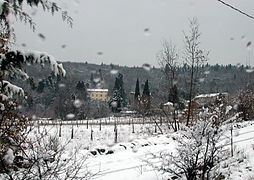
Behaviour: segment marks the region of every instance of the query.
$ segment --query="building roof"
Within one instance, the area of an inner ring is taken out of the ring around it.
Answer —
[[[108,92],[108,89],[87,89],[88,92]]]
[[[173,106],[173,103],[171,102],[166,102],[168,103],[164,103],[164,106]]]
[[[209,98],[219,96],[220,94],[225,95],[229,94],[225,92],[226,93],[217,93],[205,94],[201,94],[195,97],[196,98]]]
[[[219,96],[219,93],[212,93],[210,94],[201,94],[195,97],[196,98],[206,98]]]

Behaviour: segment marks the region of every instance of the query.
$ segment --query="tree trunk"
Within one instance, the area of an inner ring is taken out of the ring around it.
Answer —
[[[189,99],[188,110],[187,119],[186,126],[190,125],[189,124],[190,117],[191,113],[192,97],[193,89],[193,83],[194,69],[194,60],[192,60],[191,73],[191,81],[190,88]]]

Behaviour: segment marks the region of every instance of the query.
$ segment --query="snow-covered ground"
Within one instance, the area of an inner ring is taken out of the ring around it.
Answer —
[[[96,174],[92,179],[105,180],[162,180],[164,175],[154,169],[145,162],[153,156],[150,154],[154,154],[166,151],[170,152],[175,150],[175,143],[172,137],[172,132],[163,135],[154,133],[155,127],[153,124],[139,125],[135,124],[135,133],[132,133],[132,125],[117,125],[117,143],[115,143],[115,134],[113,125],[104,125],[100,131],[98,124],[91,126],[87,129],[86,125],[73,126],[71,125],[63,125],[60,139],[61,143],[69,141],[66,145],[66,155],[74,149],[79,149],[78,154],[87,155],[86,165],[90,171]],[[234,157],[223,163],[230,163],[230,166],[226,166],[221,163],[221,168],[230,173],[227,179],[242,180],[254,178],[253,167],[254,169],[254,122],[250,121],[250,122],[239,123],[234,126],[233,134],[234,150]],[[60,125],[48,125],[46,126],[39,126],[34,131],[47,132],[47,135],[58,136]],[[227,132],[222,143],[226,148],[230,148],[230,132]],[[74,131],[74,138],[70,140],[71,136],[72,126]],[[91,141],[91,131],[93,136]],[[239,162],[239,158],[244,160]],[[243,153],[238,153],[239,151],[243,151]],[[155,161],[152,163],[160,163]]]

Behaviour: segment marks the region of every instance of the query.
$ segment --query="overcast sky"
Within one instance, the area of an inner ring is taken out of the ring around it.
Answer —
[[[132,66],[147,63],[158,66],[156,55],[162,48],[161,44],[163,40],[170,40],[178,47],[180,55],[183,50],[183,31],[188,32],[188,19],[197,17],[200,27],[202,47],[210,52],[209,59],[209,63],[213,64],[217,63],[222,64],[236,64],[238,63],[254,65],[253,53],[254,33],[254,21],[223,5],[216,0],[75,0],[66,0],[66,3],[60,2],[60,5],[67,9],[74,20],[73,28],[70,28],[66,23],[62,22],[60,14],[51,17],[50,13],[44,13],[40,11],[29,10],[37,24],[36,32],[32,32],[29,27],[15,22],[15,27],[17,42],[17,48],[22,48],[21,43],[26,45],[25,49],[29,49],[45,51],[53,55],[60,61],[68,61],[96,63],[109,63]],[[250,14],[254,15],[254,0],[226,0],[231,4],[240,9]],[[39,32],[45,36],[45,41],[38,36]],[[249,48],[245,47],[249,41],[253,42]],[[146,28],[149,32],[144,32]]]

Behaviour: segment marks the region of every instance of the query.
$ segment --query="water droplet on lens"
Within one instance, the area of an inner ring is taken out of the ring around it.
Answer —
[[[248,73],[252,73],[254,70],[254,69],[246,69],[247,74]]]
[[[112,69],[111,68],[110,73],[114,75],[118,73],[118,70],[114,69]]]
[[[178,118],[181,118],[183,115],[182,114],[178,114]]]
[[[96,72],[97,71],[93,70],[92,69],[91,74],[96,74]]]
[[[206,75],[210,74],[210,71],[205,71],[204,74]]]
[[[96,84],[96,88],[99,89],[103,88],[102,87],[102,85],[103,84],[100,83]]]
[[[94,78],[93,82],[94,81],[96,83],[100,82],[100,78]]]
[[[203,83],[201,82],[204,82],[205,79],[204,78],[200,78],[199,81],[199,82]]]
[[[41,40],[44,41],[46,38],[43,34],[39,33],[38,35]]]
[[[144,31],[144,35],[146,36],[150,36],[151,35],[150,30],[149,28],[145,28]]]
[[[242,65],[239,63],[236,64],[237,68],[238,68]]]
[[[246,45],[246,47],[249,47],[252,43],[250,40]]]
[[[150,71],[151,67],[150,64],[146,63],[142,65],[143,69],[147,70],[145,71]]]
[[[133,154],[134,153],[137,153],[138,151],[138,147],[134,146],[132,149]]]
[[[37,116],[36,115],[32,115],[32,120],[36,120],[37,118]]]
[[[37,11],[38,10],[34,9],[31,14],[33,16],[35,16],[37,12]]]
[[[113,147],[114,146],[114,142],[107,142],[107,146],[109,147]]]
[[[39,128],[39,124],[40,126],[39,121],[34,121],[33,124],[33,126]]]
[[[74,3],[76,6],[79,6],[80,3],[79,0],[75,0]]]
[[[74,114],[70,113],[71,114],[67,114],[66,117],[68,119],[72,119],[76,116]]]
[[[59,86],[57,87],[64,88],[66,85],[62,83],[61,83],[57,85]]]
[[[112,103],[111,101],[111,106],[113,107],[117,107],[117,101],[113,101]]]
[[[78,99],[76,99],[73,104],[76,108],[80,108],[82,106],[82,102]]]

